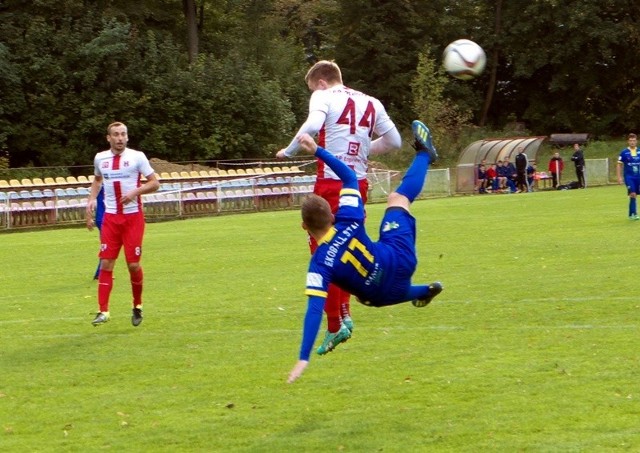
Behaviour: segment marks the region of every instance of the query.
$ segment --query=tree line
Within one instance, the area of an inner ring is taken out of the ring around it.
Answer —
[[[129,125],[131,146],[172,162],[270,157],[287,143],[306,115],[309,94],[303,78],[310,64],[319,59],[333,59],[342,67],[345,84],[379,97],[401,129],[416,116],[436,125],[446,153],[456,153],[461,132],[470,126],[492,133],[515,121],[525,124],[530,133],[587,132],[597,137],[616,136],[638,130],[640,62],[637,4],[630,0],[510,0],[432,0],[140,0],[41,0],[34,2],[0,0],[0,154],[8,152],[11,166],[87,165],[97,151],[105,148],[106,125],[118,119]],[[469,83],[446,77],[440,65],[441,52],[448,43],[462,37],[477,41],[487,52],[488,64],[483,75]]]

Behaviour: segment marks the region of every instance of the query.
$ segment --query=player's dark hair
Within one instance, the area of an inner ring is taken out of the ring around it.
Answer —
[[[333,215],[329,203],[321,197],[315,194],[309,194],[302,202],[301,208],[302,220],[308,230],[312,233],[321,232],[329,227],[333,222]]]
[[[635,133],[631,133],[628,135],[628,139],[637,138],[637,135]]]

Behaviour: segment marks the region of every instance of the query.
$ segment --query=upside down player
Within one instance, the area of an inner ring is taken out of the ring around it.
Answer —
[[[126,147],[128,140],[127,126],[122,123],[116,122],[109,125],[107,129],[107,140],[111,146],[109,150],[97,153],[94,160],[94,170],[95,178],[92,183],[86,211],[86,220],[89,231],[94,227],[93,214],[96,208],[99,191],[103,186],[105,211],[101,230],[100,265],[98,292],[99,311],[92,323],[95,327],[110,320],[109,307],[109,299],[113,284],[113,269],[121,248],[123,248],[130,276],[133,297],[132,326],[138,326],[142,321],[142,304],[143,272],[140,263],[145,223],[140,195],[156,191],[159,187],[159,182],[147,158],[144,153]],[[146,182],[141,185],[141,174],[147,178]]]
[[[306,74],[305,81],[312,94],[309,103],[309,113],[307,119],[287,148],[280,150],[277,154],[278,158],[293,157],[300,149],[298,139],[304,132],[314,137],[317,133],[319,144],[355,171],[359,182],[359,189],[364,203],[366,203],[368,190],[367,171],[369,155],[378,155],[400,148],[402,143],[401,136],[379,100],[363,93],[344,86],[340,69],[336,63],[322,60],[313,65]],[[317,353],[322,355],[334,349],[340,343],[350,338],[353,327],[349,303],[350,293],[332,285],[329,290],[325,306],[327,317],[327,331],[322,345],[317,349]],[[317,176],[314,188],[314,193],[327,200],[333,212],[337,212],[339,195],[342,183],[333,170],[326,167],[322,161],[318,159]],[[315,251],[318,244],[310,234],[309,241],[311,253]],[[374,134],[379,137],[372,141]]]
[[[333,283],[355,295],[360,302],[367,306],[382,307],[411,301],[415,307],[424,307],[443,290],[442,285],[438,281],[428,285],[412,285],[411,280],[418,264],[415,247],[416,228],[415,219],[410,213],[410,205],[421,192],[430,163],[436,161],[437,153],[433,146],[429,129],[422,122],[414,121],[413,126],[415,138],[416,156],[405,174],[399,187],[388,196],[387,208],[381,223],[379,242],[373,242],[364,229],[364,204],[360,194],[356,174],[348,167],[330,153],[317,145],[307,133],[300,136],[299,143],[306,152],[312,153],[327,164],[339,176],[343,183],[335,221],[328,202],[315,194],[305,198],[301,209],[304,228],[319,244],[310,261],[306,282],[306,293],[308,300],[299,359],[289,374],[288,382],[292,383],[301,376],[308,365],[311,351],[322,320],[322,312],[328,292],[329,284]]]

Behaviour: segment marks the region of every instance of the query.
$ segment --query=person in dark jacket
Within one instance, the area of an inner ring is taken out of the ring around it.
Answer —
[[[576,175],[578,182],[580,188],[586,188],[585,172],[585,161],[583,151],[578,143],[573,144],[574,152],[571,158],[575,165]]]
[[[528,192],[529,190],[527,180],[527,175],[528,159],[524,151],[524,147],[518,147],[517,149],[518,153],[515,158],[516,176],[516,182],[517,192]]]

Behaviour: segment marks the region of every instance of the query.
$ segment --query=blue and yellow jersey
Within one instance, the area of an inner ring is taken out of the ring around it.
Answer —
[[[385,281],[382,277],[394,258],[382,244],[374,243],[368,236],[364,228],[365,212],[355,172],[324,149],[319,147],[315,156],[321,159],[339,176],[343,183],[334,225],[327,235],[321,240],[311,259],[307,275],[305,293],[308,297],[308,305],[304,323],[303,336],[300,352],[300,360],[308,360],[321,323],[329,284],[334,283],[362,300],[370,300],[386,291],[382,286]]]
[[[319,242],[318,247],[311,259],[306,282],[306,295],[326,298],[329,284],[333,283],[364,301],[374,300],[390,291],[384,285],[391,280],[383,278],[385,274],[393,265],[394,256],[384,244],[373,242],[366,233],[364,226],[364,204],[356,184],[356,188],[342,188],[335,224],[331,231]]]
[[[638,152],[637,148],[629,149],[631,148],[625,148],[620,154],[618,160],[618,164],[623,165],[624,173],[623,173],[625,178],[629,177],[640,178],[640,155]]]

